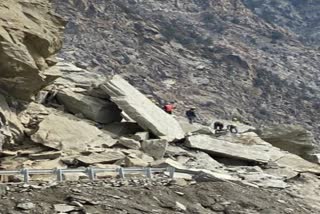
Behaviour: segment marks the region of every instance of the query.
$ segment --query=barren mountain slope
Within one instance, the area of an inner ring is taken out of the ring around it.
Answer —
[[[160,100],[177,100],[180,113],[190,105],[198,106],[202,114],[207,117],[229,118],[236,115],[257,125],[276,122],[297,123],[303,124],[319,136],[319,128],[317,124],[320,118],[319,82],[320,52],[301,43],[296,34],[263,20],[244,5],[241,0],[210,0],[196,1],[152,0],[148,1],[128,0],[80,0],[53,0],[57,11],[69,21],[66,32],[64,49],[61,55],[68,60],[77,62],[95,72],[102,72],[107,75],[113,73],[123,73],[136,86]]]
[[[319,48],[320,42],[320,5],[319,1],[315,0],[284,0],[280,1],[268,0],[243,0],[244,3],[255,13],[262,18],[268,22],[277,24],[287,29],[291,30],[300,36],[300,40],[313,45],[317,45]]]

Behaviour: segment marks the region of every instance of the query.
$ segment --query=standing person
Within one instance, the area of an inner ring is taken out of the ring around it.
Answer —
[[[191,108],[187,111],[186,112],[186,116],[188,119],[190,124],[193,124],[194,121],[197,117],[195,112],[195,108],[193,107]]]
[[[169,114],[172,114],[174,109],[175,109],[175,107],[174,102],[170,102],[169,104],[164,105],[164,111]]]

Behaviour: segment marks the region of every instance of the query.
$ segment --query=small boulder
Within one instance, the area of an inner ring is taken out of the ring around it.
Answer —
[[[35,208],[35,204],[31,202],[27,202],[25,203],[21,203],[17,204],[17,206],[16,207],[23,210],[31,210]]]
[[[163,158],[164,155],[166,151],[166,149],[168,145],[168,141],[164,139],[156,139],[154,140],[147,140],[142,142],[142,149],[143,151],[157,160]]]
[[[130,167],[147,167],[149,164],[143,160],[134,155],[129,155],[131,156],[127,156],[125,159],[125,166]]]
[[[136,140],[124,137],[121,137],[118,142],[118,144],[119,144],[127,148],[132,149],[138,150],[142,147],[141,146],[140,142],[136,141]]]

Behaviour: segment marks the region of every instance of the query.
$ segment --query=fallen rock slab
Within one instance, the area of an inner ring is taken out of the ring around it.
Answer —
[[[57,97],[58,101],[66,107],[66,110],[75,114],[81,113],[83,115],[87,118],[92,120],[96,122],[106,124],[114,122],[120,122],[122,119],[121,114],[121,110],[113,103],[109,101],[85,95],[78,93],[76,93],[69,89],[64,89],[57,92]]]
[[[115,75],[113,78],[101,85],[101,88],[110,96],[112,101],[117,104],[119,108],[123,110],[126,114],[140,125],[144,129],[150,131],[155,135],[161,138],[165,138],[169,140],[182,139],[184,136],[184,132],[181,127],[179,123],[170,115],[166,113],[145,96],[126,81],[121,77],[119,75]]]
[[[265,152],[265,148],[261,146],[250,145],[250,146],[247,145],[231,143],[227,141],[221,140],[211,137],[207,135],[194,135],[196,136],[191,136],[186,139],[185,145],[190,148],[200,150],[205,152],[209,154],[223,157],[227,157],[235,159],[250,161],[256,162],[267,163],[271,157]]]
[[[30,137],[34,142],[42,144],[50,148],[70,153],[75,153],[87,150],[88,145],[93,144],[97,144],[97,142],[103,143],[105,141],[103,139],[104,133],[96,127],[84,121],[81,121],[74,117],[63,115],[50,114],[39,124],[39,128],[37,132]],[[108,136],[108,139],[105,139],[106,142],[110,140],[114,141]]]

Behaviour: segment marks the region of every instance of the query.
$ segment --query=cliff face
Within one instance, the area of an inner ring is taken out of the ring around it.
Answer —
[[[182,113],[189,105],[198,106],[204,118],[227,118],[237,116],[254,124],[281,123],[300,123],[319,135],[317,124],[320,118],[319,110],[319,79],[320,55],[319,51],[302,43],[296,33],[269,22],[252,12],[252,6],[239,0],[195,1],[189,0],[183,1],[155,0],[144,2],[136,0],[117,0],[111,1],[93,0],[69,1],[54,0],[56,11],[69,20],[66,30],[65,46],[61,55],[67,59],[96,72],[107,74],[120,73],[130,78],[132,84],[159,100],[176,100]],[[309,23],[308,18],[304,22]]]
[[[49,69],[54,62],[51,58],[62,46],[63,21],[55,15],[50,12],[50,7],[48,1],[36,0],[28,1],[16,0],[0,1],[0,12],[1,16],[0,23],[0,87],[3,92],[22,99],[28,99],[37,91],[60,75],[58,72]]]

